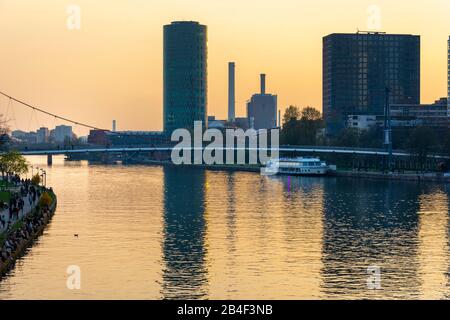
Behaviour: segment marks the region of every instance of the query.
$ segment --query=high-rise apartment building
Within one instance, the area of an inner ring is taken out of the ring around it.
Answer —
[[[420,36],[377,33],[359,33],[353,34],[331,34],[323,38],[323,110],[328,134],[336,134],[346,126],[348,115],[368,114],[383,115],[386,103],[386,92],[389,92],[389,103],[394,104],[420,104]]]
[[[71,126],[61,125],[60,126],[56,126],[54,130],[52,130],[53,132],[53,138],[55,142],[59,143],[63,143],[67,141],[71,141],[73,137],[73,131]]]
[[[36,135],[36,141],[38,144],[41,143],[48,143],[49,141],[50,132],[48,128],[46,127],[41,127],[41,128],[37,130]]]
[[[447,79],[448,84],[447,105],[447,115],[449,123],[449,127],[450,125],[450,35],[449,37],[447,51],[448,58],[448,62]]]
[[[164,131],[169,134],[174,130],[180,128],[193,128],[195,121],[203,121],[204,125],[207,126],[207,27],[196,22],[186,21],[178,21],[164,26],[164,109]]]

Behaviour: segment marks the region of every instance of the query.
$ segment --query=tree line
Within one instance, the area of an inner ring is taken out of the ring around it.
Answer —
[[[373,127],[367,130],[361,130],[354,128],[346,128],[338,135],[334,137],[325,135],[325,124],[321,112],[312,107],[307,107],[301,110],[299,107],[291,105],[286,110],[283,117],[283,124],[280,137],[281,145],[327,146],[346,147],[375,148],[383,148],[383,127]],[[422,126],[417,127],[393,129],[393,149],[408,151],[423,158],[430,154],[440,154],[450,156],[450,129],[446,128],[434,128]]]

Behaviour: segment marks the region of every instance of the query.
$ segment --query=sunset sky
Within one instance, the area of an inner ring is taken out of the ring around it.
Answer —
[[[0,0],[0,90],[52,112],[103,128],[110,128],[112,119],[117,119],[119,130],[162,130],[162,26],[174,20],[196,20],[208,26],[209,99],[208,114],[225,119],[227,112],[227,61],[236,61],[236,95],[238,116],[245,116],[245,103],[259,88],[259,72],[267,73],[267,91],[279,95],[279,106],[283,112],[289,104],[322,108],[322,37],[333,32],[354,32],[368,29],[369,5],[377,5],[381,10],[381,32],[421,34],[422,56],[422,102],[429,102],[446,95],[447,41],[450,31],[450,0],[370,0],[319,0],[315,1],[295,0],[194,0]],[[43,125],[51,127],[64,123],[42,115],[34,114],[20,106],[8,107],[8,100],[0,96],[0,112],[10,119],[10,129],[34,130]],[[78,5],[81,9],[81,30],[70,30],[67,26],[67,7],[71,5]],[[87,134],[86,130],[75,127],[77,134]]]

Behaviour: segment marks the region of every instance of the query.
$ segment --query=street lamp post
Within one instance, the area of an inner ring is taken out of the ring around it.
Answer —
[[[46,174],[46,170],[42,170],[43,182],[44,188],[46,188],[46,179],[47,175]]]
[[[40,174],[42,186],[46,186],[44,184],[44,169],[40,168],[39,170],[41,171],[41,176]]]

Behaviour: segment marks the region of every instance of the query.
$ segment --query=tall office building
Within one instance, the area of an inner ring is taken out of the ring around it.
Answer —
[[[249,127],[257,130],[262,129],[271,129],[277,126],[277,95],[267,94],[266,91],[266,75],[261,73],[260,80],[261,92],[252,96],[250,102],[247,103],[247,118],[249,122]]]
[[[183,21],[181,22],[173,22],[169,25],[164,25],[164,91],[163,95],[164,103],[164,131],[169,134],[174,130],[180,128],[192,129],[194,125],[194,121],[203,121],[204,125],[207,126],[207,27],[196,22]]]
[[[383,33],[361,33],[355,34],[332,34],[323,38],[323,110],[328,134],[336,134],[346,126],[348,115],[368,114],[377,115],[383,114],[386,100],[386,88],[389,88],[389,102],[393,104],[420,104],[420,36],[387,34]]]
[[[37,136],[36,134],[36,141],[38,144],[43,143],[48,143],[49,141],[50,132],[48,128],[46,127],[42,127],[36,131]]]
[[[449,125],[450,127],[450,36],[449,36],[447,53],[448,55],[448,79],[447,77],[448,83],[448,93],[447,98],[448,96],[447,103],[447,114]]]
[[[228,75],[229,79],[228,86],[228,121],[232,123],[235,121],[235,63],[233,62],[229,62],[229,66]]]
[[[56,126],[54,130],[52,130],[53,132],[53,138],[55,142],[59,143],[63,143],[67,141],[71,141],[73,137],[73,133],[72,128],[71,126],[61,125],[60,126]]]

